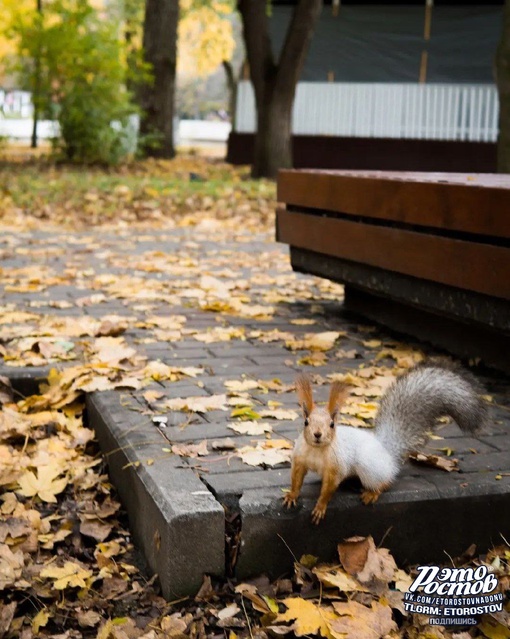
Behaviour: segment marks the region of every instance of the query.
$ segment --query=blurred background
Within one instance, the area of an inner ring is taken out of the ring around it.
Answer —
[[[307,0],[240,0],[4,0],[0,24],[0,137],[9,147],[49,149],[74,162],[115,164],[138,154],[172,158],[176,149],[196,149],[235,164],[252,164],[254,176],[274,177],[279,167],[484,172],[497,171],[500,101],[505,99],[506,42],[503,0],[468,1],[442,0],[329,1]],[[505,170],[505,161],[500,147],[499,170]]]

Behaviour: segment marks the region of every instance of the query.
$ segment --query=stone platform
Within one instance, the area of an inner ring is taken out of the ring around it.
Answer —
[[[326,560],[334,558],[337,542],[346,536],[370,534],[389,548],[400,564],[437,561],[459,554],[473,543],[485,550],[508,534],[510,522],[510,380],[495,371],[476,371],[492,399],[490,427],[477,438],[465,437],[454,424],[442,424],[426,449],[436,454],[450,453],[459,460],[459,472],[448,472],[407,463],[394,487],[374,505],[366,508],[359,500],[360,486],[351,481],[340,488],[330,504],[325,521],[318,527],[311,525],[310,514],[320,486],[317,477],[308,476],[297,509],[285,511],[281,503],[291,475],[288,463],[269,468],[244,464],[235,450],[265,438],[239,434],[229,428],[231,410],[213,410],[198,414],[166,410],[167,424],[162,428],[154,420],[144,395],[149,390],[156,391],[165,399],[225,394],[227,380],[279,380],[283,387],[290,386],[299,370],[318,376],[317,399],[326,400],[326,385],[319,385],[332,373],[357,374],[364,366],[391,366],[390,357],[376,358],[381,349],[396,349],[398,337],[369,326],[345,310],[337,291],[311,277],[292,275],[285,248],[271,243],[268,236],[252,237],[236,244],[177,229],[166,234],[128,234],[107,236],[96,233],[57,236],[34,232],[21,238],[13,235],[1,262],[3,269],[21,269],[35,262],[24,248],[29,241],[42,267],[63,273],[72,247],[98,246],[74,256],[74,268],[94,271],[94,285],[85,277],[68,285],[54,284],[42,292],[17,292],[3,288],[1,307],[56,316],[102,316],[113,313],[132,318],[124,337],[142,356],[174,366],[203,368],[202,374],[177,381],[155,381],[137,391],[121,390],[89,393],[86,399],[88,423],[96,432],[112,478],[127,511],[135,540],[146,556],[150,568],[159,575],[164,594],[171,599],[196,590],[204,572],[243,578],[264,572],[277,576],[292,568],[293,558],[309,552]],[[249,283],[250,303],[273,303],[271,317],[254,318],[202,309],[182,299],[173,302],[124,293],[120,297],[109,294],[109,279],[119,280],[127,271],[145,282],[147,289],[164,276],[167,296],[183,289],[182,275],[139,269],[160,254],[181,257],[186,243],[200,270],[227,279],[227,268]],[[310,352],[305,349],[289,350],[283,339],[267,343],[259,340],[259,332],[279,331],[299,337],[306,333],[336,331],[342,335],[319,367],[302,362]],[[25,395],[36,390],[34,380],[45,377],[50,366],[64,367],[74,362],[49,361],[43,366],[1,366],[0,375],[8,375]],[[189,333],[165,341],[137,325],[149,315],[184,315]],[[255,411],[272,407],[297,410],[295,393],[258,388],[248,391]],[[195,339],[193,331],[206,331],[218,327],[243,329],[243,338],[207,343]],[[294,439],[302,425],[300,419],[271,420],[273,439]],[[209,455],[193,458],[170,454],[171,445],[203,442],[208,441]],[[105,290],[102,302],[78,307],[76,300]],[[213,442],[230,438],[230,451],[213,450]],[[428,354],[434,353],[427,345],[407,342],[401,349],[422,349]],[[45,302],[66,300],[65,308],[44,306]]]

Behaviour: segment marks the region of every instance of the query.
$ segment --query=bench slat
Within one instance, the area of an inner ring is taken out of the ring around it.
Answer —
[[[286,170],[279,173],[278,182],[278,201],[290,205],[434,228],[510,239],[510,176],[490,175],[435,174],[376,172],[346,172],[299,170]]]
[[[454,239],[405,230],[292,211],[280,208],[277,212],[277,239],[292,246],[369,265],[500,298],[510,300],[510,248],[482,243]]]

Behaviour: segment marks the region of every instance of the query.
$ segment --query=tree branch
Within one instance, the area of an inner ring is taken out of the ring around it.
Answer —
[[[254,89],[256,101],[258,106],[264,102],[267,82],[276,75],[276,67],[272,53],[266,5],[265,0],[239,0],[238,7],[241,15],[243,26],[243,33],[247,57],[250,69],[250,75]]]
[[[323,4],[323,0],[299,0],[288,28],[278,63],[277,82],[276,90],[284,93],[294,98],[295,88],[300,76]]]

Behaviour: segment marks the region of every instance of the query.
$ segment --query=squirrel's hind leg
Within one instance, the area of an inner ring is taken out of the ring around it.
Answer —
[[[361,494],[361,500],[365,505],[374,504],[385,491],[388,490],[395,480],[398,473],[398,467],[392,460],[387,459],[385,464],[381,465],[375,464],[368,466],[364,464],[360,464],[357,469],[357,474],[360,479],[363,486],[363,490]]]
[[[386,484],[381,486],[377,489],[364,489],[361,494],[361,500],[365,505],[369,505],[374,503],[378,500],[382,493],[390,488],[391,484]]]

